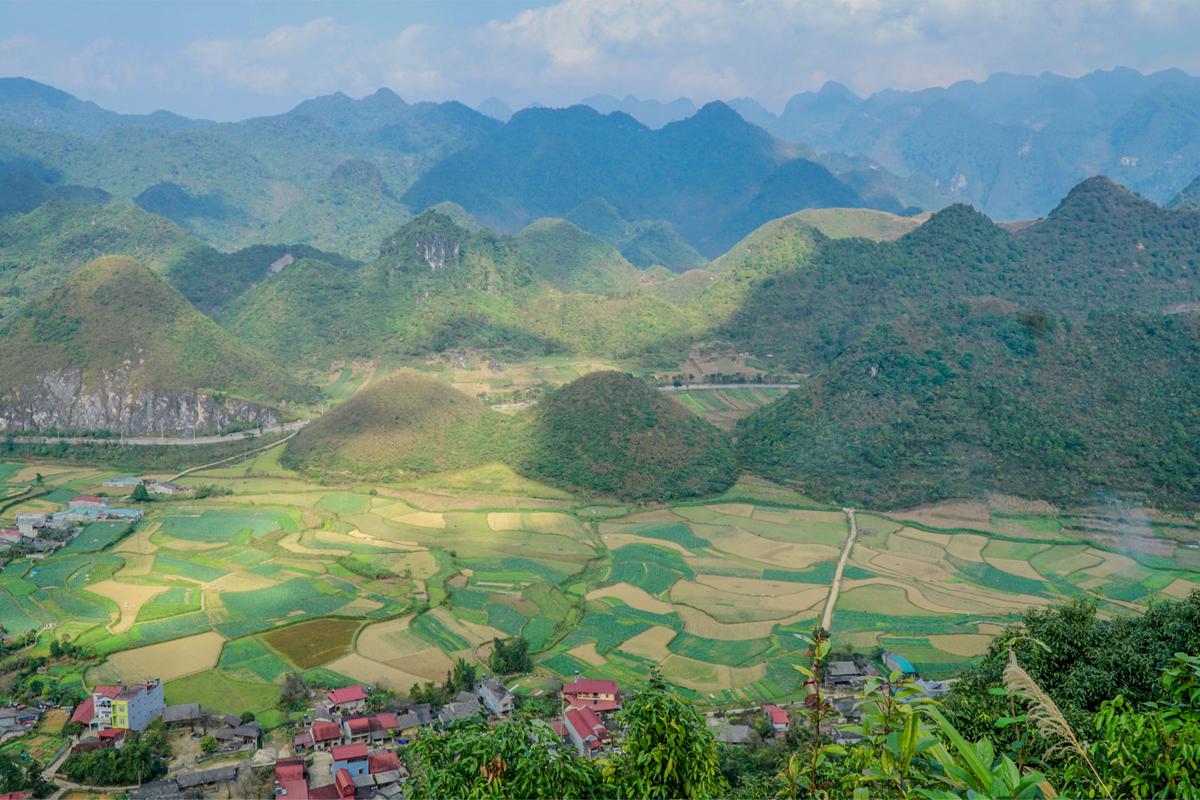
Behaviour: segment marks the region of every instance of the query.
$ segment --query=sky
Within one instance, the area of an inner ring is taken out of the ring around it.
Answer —
[[[515,109],[535,102],[562,106],[597,93],[667,100],[685,95],[696,102],[750,96],[777,112],[791,95],[836,79],[863,95],[886,88],[916,89],[984,78],[995,72],[1080,74],[1124,65],[1147,72],[1173,67],[1200,74],[1200,3],[1195,0],[556,0],[421,0],[390,2],[154,0],[131,2],[0,1],[0,75],[32,77],[119,112],[144,113],[160,108],[221,121],[282,112],[305,98],[340,91],[358,98],[386,86],[410,101],[458,99],[473,105],[494,95]]]

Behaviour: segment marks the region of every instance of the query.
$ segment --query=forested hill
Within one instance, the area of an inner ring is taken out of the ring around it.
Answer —
[[[1047,218],[1012,235],[966,205],[954,205],[936,214],[921,227],[893,242],[874,242],[861,239],[821,240],[810,256],[760,281],[721,333],[736,347],[757,353],[770,353],[791,369],[809,369],[832,360],[875,325],[920,313],[931,304],[962,298],[994,297],[1036,310],[1049,316],[1079,318],[1097,310],[1134,309],[1143,312],[1161,311],[1200,299],[1200,213],[1164,209],[1103,178],[1092,178],[1076,187]]]
[[[799,484],[816,495],[877,507],[892,507],[995,491],[1081,504],[1124,494],[1172,507],[1193,507],[1200,493],[1200,319],[1195,315],[1148,316],[1131,313],[1098,314],[1079,321],[1052,317],[997,301],[934,304],[923,312],[878,323],[802,387],[741,422],[737,434],[746,469],[777,480]]]

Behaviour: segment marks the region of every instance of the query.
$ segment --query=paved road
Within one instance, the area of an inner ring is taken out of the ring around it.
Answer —
[[[821,627],[826,631],[831,631],[832,618],[845,568],[857,535],[855,512],[854,508],[842,508],[848,519],[850,530],[844,548],[837,564],[822,618]]]
[[[794,389],[800,387],[799,383],[756,383],[749,382],[745,383],[713,384],[695,384],[676,386],[672,385],[657,387],[659,392],[676,392],[700,390],[710,390],[752,388],[787,389]]]
[[[249,431],[218,435],[191,437],[135,437],[131,436],[102,438],[84,437],[59,437],[15,436],[13,442],[21,444],[85,444],[92,443],[115,444],[138,446],[191,446],[215,444],[244,440],[248,438],[256,438],[260,435],[257,428]],[[263,434],[297,431],[308,424],[310,420],[300,420],[276,426],[270,426],[262,429]]]

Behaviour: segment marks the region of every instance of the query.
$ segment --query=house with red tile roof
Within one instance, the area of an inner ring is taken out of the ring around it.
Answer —
[[[332,770],[336,773],[340,771],[347,771],[352,779],[356,775],[368,774],[368,746],[364,743],[337,745],[330,749],[333,760]]]
[[[363,742],[367,742],[371,738],[372,726],[371,718],[363,716],[344,719],[342,723],[343,733],[343,740],[348,743]]]
[[[327,699],[331,712],[352,713],[360,712],[365,708],[367,693],[361,685],[353,685],[346,687],[330,690],[327,694]]]
[[[569,706],[574,707],[586,706],[599,713],[611,712],[621,708],[619,688],[616,680],[592,679],[579,679],[564,686],[561,693]]]
[[[277,759],[275,766],[275,780],[282,784],[293,781],[307,781],[307,765],[305,759],[299,757]]]
[[[347,769],[338,769],[335,775],[335,785],[338,791],[339,797],[348,799],[355,797],[355,786],[353,777]]]
[[[587,705],[574,708],[568,708],[564,715],[564,722],[567,733],[580,755],[590,757],[598,754],[611,742],[611,738],[598,714]]]
[[[399,756],[395,751],[377,750],[369,753],[368,758],[368,772],[373,775],[394,770],[399,770],[400,766]]]
[[[320,720],[312,722],[309,733],[312,739],[312,746],[318,750],[327,750],[333,746],[341,744],[342,738],[342,729],[338,723],[325,720]]]
[[[767,717],[777,735],[780,736],[786,734],[789,729],[790,723],[788,715],[784,709],[777,705],[771,704],[763,705],[763,711]]]

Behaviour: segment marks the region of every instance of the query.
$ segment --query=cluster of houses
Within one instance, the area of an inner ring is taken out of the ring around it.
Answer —
[[[78,534],[83,527],[94,522],[107,520],[134,523],[141,519],[143,512],[139,509],[110,507],[106,497],[76,497],[69,500],[67,509],[49,514],[39,513],[17,513],[15,527],[0,528],[0,554],[15,550],[26,551],[31,557],[43,557],[63,546]]]

